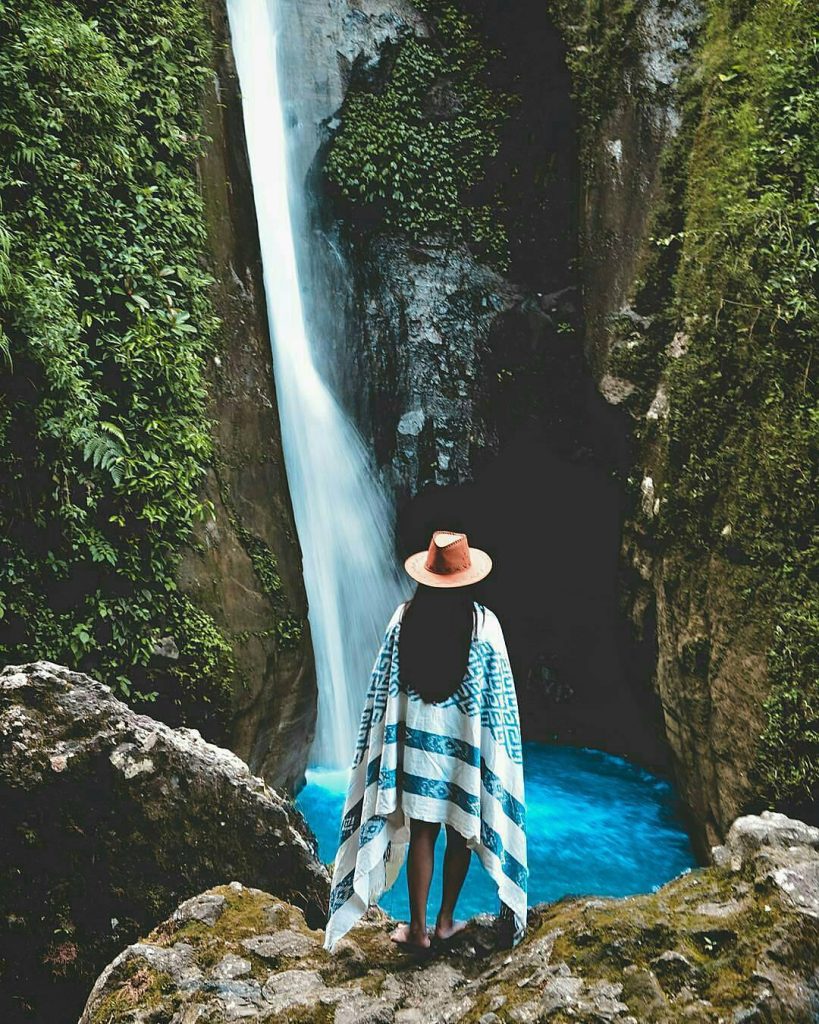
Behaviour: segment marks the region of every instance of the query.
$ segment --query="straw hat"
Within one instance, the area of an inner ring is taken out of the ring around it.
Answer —
[[[404,563],[407,573],[415,580],[428,586],[439,587],[456,587],[469,585],[485,578],[492,569],[492,561],[489,555],[481,549],[469,546],[466,534],[440,530],[434,532],[428,549],[409,556]]]

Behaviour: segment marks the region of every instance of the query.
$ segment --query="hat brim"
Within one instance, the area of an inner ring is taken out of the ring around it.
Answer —
[[[425,550],[411,555],[405,560],[404,567],[409,576],[422,584],[433,587],[450,588],[469,585],[477,582],[486,577],[492,569],[492,561],[489,555],[481,549],[469,547],[471,565],[467,568],[448,574],[434,573],[424,567],[429,552]]]

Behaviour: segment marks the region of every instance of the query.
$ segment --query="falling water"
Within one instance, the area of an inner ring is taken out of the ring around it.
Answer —
[[[302,240],[295,228],[305,223],[302,189],[289,183],[287,145],[277,64],[278,0],[227,0],[233,49],[241,87],[244,121],[256,209],[286,469],[302,553],[319,691],[317,735],[311,758],[317,765],[348,766],[357,733],[361,705],[374,657],[389,616],[403,596],[404,584],[396,568],[392,551],[392,509],[373,477],[366,447],[317,372],[308,335],[310,305],[300,288],[297,249]]]

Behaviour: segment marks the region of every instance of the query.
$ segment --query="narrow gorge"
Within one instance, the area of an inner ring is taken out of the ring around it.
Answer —
[[[819,1019],[819,569],[816,521],[819,432],[814,345],[819,327],[819,12],[805,0],[174,0],[153,3],[22,0],[0,6],[0,145],[0,669],[0,813],[10,828],[0,860],[0,1019],[91,1024],[248,1020],[366,1021],[809,1021]],[[530,855],[530,936],[510,955],[486,916],[494,896],[474,857],[462,911],[475,919],[456,948],[414,971],[387,942],[387,916],[407,917],[406,895],[385,897],[333,962],[316,947],[362,699],[388,616],[413,591],[400,566],[437,529],[462,531],[495,562],[476,594],[502,621],[518,696],[526,760]]]
[[[486,585],[486,598],[506,622],[529,737],[597,746],[673,772],[686,800],[700,851],[719,839],[739,811],[760,808],[776,789],[785,807],[809,814],[811,782],[786,784],[771,759],[788,756],[786,736],[809,726],[809,709],[783,705],[780,692],[763,708],[782,642],[809,674],[812,654],[802,625],[795,641],[781,641],[788,588],[782,581],[782,603],[749,600],[749,581],[765,575],[786,528],[772,519],[768,547],[749,533],[745,552],[730,523],[720,523],[715,546],[704,540],[716,527],[717,508],[763,498],[774,482],[730,473],[732,443],[739,461],[742,427],[727,425],[726,470],[709,469],[680,436],[701,368],[678,368],[700,314],[681,289],[703,257],[697,247],[708,228],[690,229],[691,268],[685,248],[685,215],[702,218],[683,169],[720,188],[695,140],[710,128],[702,104],[728,102],[709,94],[702,78],[710,72],[719,95],[729,88],[714,70],[726,38],[743,26],[740,14],[709,15],[692,2],[606,9],[606,32],[570,5],[474,5],[445,17],[407,4],[280,5],[285,110],[291,126],[292,178],[307,200],[310,240],[302,255],[305,294],[317,295],[311,329],[318,366],[367,443],[395,507],[398,555],[421,547],[434,522],[463,530],[496,554],[501,568]],[[465,166],[459,178],[442,142],[439,167],[429,170],[407,147],[442,139],[442,127],[458,138]],[[809,564],[805,520],[789,527]],[[746,49],[766,22],[745,25]],[[470,146],[468,129],[485,131],[490,140]],[[776,460],[776,437],[760,422]],[[682,409],[671,406],[675,384]]]

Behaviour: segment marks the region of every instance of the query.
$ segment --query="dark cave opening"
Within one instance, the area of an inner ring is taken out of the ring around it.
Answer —
[[[487,37],[502,53],[491,69],[499,84],[520,94],[520,107],[507,128],[484,187],[503,191],[512,260],[508,276],[525,296],[516,308],[498,319],[483,351],[480,412],[496,433],[497,450],[474,453],[474,480],[457,485],[424,487],[414,498],[398,503],[398,542],[402,555],[426,546],[433,528],[462,530],[493,555],[496,569],[475,594],[497,612],[505,631],[520,698],[524,728],[528,738],[595,746],[664,770],[669,765],[660,709],[650,681],[653,653],[634,639],[620,606],[620,543],[624,514],[623,482],[631,460],[626,419],[597,393],[582,353],[582,270],[578,261],[581,183],[577,122],[563,40],[548,16],[532,4],[517,4],[513,12],[498,0],[468,0],[463,5],[479,16]]]
[[[591,458],[572,459],[554,448],[551,437],[539,426],[520,430],[484,468],[473,482],[445,487],[429,486],[399,511],[399,543],[403,554],[425,547],[433,529],[464,530],[473,545],[489,550],[495,563],[492,574],[475,588],[475,597],[496,611],[503,626],[518,690],[525,738],[591,746],[631,757],[653,768],[664,769],[669,765],[658,703],[645,674],[645,656],[631,636],[619,604],[619,551],[623,509],[621,486],[601,462]]]

